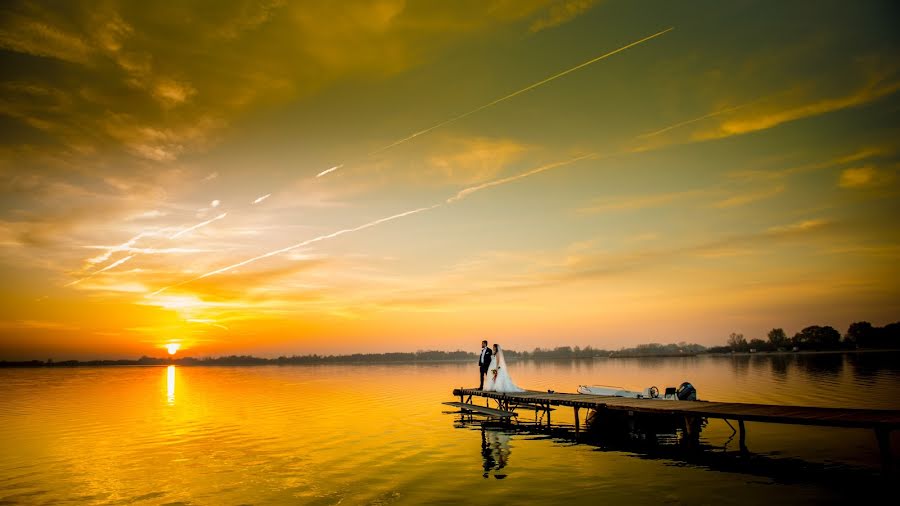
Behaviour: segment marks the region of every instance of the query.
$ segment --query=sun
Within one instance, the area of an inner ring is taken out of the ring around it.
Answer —
[[[170,355],[174,355],[179,349],[181,344],[177,343],[170,343],[165,345],[165,347]]]

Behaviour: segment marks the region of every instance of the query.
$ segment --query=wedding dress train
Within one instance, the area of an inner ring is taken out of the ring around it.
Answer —
[[[492,357],[489,367],[484,387],[484,391],[507,392],[524,392],[525,390],[517,386],[512,380],[506,364],[502,349],[498,345],[498,350]]]

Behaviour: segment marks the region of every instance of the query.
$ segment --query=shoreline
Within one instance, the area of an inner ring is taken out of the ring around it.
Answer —
[[[182,367],[255,367],[274,366],[281,367],[304,366],[337,366],[432,365],[457,363],[462,364],[468,363],[473,359],[419,360],[376,361],[346,361],[298,362],[294,363],[286,362],[279,363],[277,359],[258,359],[266,362],[230,363],[204,363],[203,359],[185,358],[192,361],[188,363],[178,363],[186,359],[151,359],[159,363],[140,363],[136,360],[118,359],[119,360],[63,361],[48,363],[41,361],[0,361],[0,369],[35,369],[44,368],[48,369],[86,367],[167,367],[171,365]],[[509,362],[518,362],[531,361],[536,362],[590,360],[694,358],[708,357],[723,358],[769,356],[822,355],[880,353],[900,353],[900,349],[859,349],[855,350],[815,350],[756,352],[708,353],[641,355],[634,354],[611,356],[577,357],[509,358]]]

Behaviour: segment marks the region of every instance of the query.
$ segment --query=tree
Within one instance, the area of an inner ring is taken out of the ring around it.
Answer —
[[[748,345],[751,350],[761,351],[767,348],[767,342],[761,339],[755,338],[750,341]]]
[[[728,338],[727,343],[729,347],[731,347],[732,351],[744,351],[747,347],[747,342],[743,335],[738,333],[731,333]]]
[[[768,332],[767,336],[770,344],[773,349],[783,348],[788,346],[789,342],[788,338],[785,332],[782,328],[774,328]]]
[[[806,348],[821,349],[833,349],[839,346],[841,337],[839,332],[831,326],[827,326],[823,327],[814,325],[805,328],[796,334],[792,339],[794,345]]]
[[[860,322],[855,322],[850,325],[844,337],[844,341],[848,344],[854,345],[860,347],[868,347],[872,345],[876,334],[874,327],[868,321],[862,321]]]

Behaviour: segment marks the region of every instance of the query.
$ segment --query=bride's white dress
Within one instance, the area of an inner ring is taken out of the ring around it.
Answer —
[[[517,386],[511,379],[503,354],[503,350],[498,347],[497,353],[493,354],[489,367],[484,387],[484,391],[507,392],[524,392],[525,390]]]

